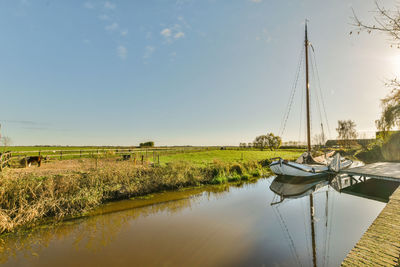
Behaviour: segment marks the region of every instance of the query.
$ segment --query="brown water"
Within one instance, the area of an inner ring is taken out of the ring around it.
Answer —
[[[273,178],[267,178],[252,184],[245,184],[240,187],[234,186],[213,186],[168,193],[156,194],[151,197],[110,203],[95,211],[91,217],[67,222],[57,226],[37,228],[29,233],[14,234],[0,237],[0,245],[4,250],[0,257],[0,262],[7,266],[264,266],[312,266],[312,252],[310,208],[309,196],[293,199],[288,199],[277,205],[269,205],[277,197],[269,188]],[[318,266],[338,266],[343,259],[383,208],[385,204],[375,201],[337,192],[329,186],[324,186],[313,193],[315,216],[316,259]]]

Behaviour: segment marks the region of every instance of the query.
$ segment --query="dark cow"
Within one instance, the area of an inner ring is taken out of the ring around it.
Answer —
[[[42,163],[43,157],[41,156],[29,156],[25,158],[24,158],[20,161],[21,165],[25,166],[29,166],[29,168],[32,164],[33,163],[38,165],[39,168],[41,165],[41,161]]]
[[[131,159],[131,155],[129,154],[124,154],[126,155],[122,155],[122,160],[126,161],[127,160]]]

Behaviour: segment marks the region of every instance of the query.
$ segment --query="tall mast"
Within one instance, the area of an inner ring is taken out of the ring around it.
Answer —
[[[311,141],[310,134],[311,136],[310,127],[310,109],[309,90],[309,84],[308,55],[308,45],[309,47],[307,32],[307,19],[305,22],[305,48],[306,68],[306,106],[307,126],[307,149],[310,154],[311,148]]]

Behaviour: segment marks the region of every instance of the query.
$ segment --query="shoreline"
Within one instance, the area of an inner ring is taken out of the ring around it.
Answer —
[[[81,164],[71,167],[66,170],[42,169],[37,168],[33,171],[22,169],[11,170],[1,173],[0,180],[0,203],[1,207],[0,214],[0,235],[21,230],[23,231],[41,225],[43,221],[56,222],[88,216],[98,207],[106,203],[168,191],[176,191],[180,189],[188,189],[192,187],[241,182],[252,180],[256,180],[269,174],[269,168],[261,166],[258,161],[238,162],[226,162],[216,161],[211,164],[200,166],[184,161],[172,162],[164,166],[135,166],[127,162],[105,161],[99,161],[97,169],[90,168]]]

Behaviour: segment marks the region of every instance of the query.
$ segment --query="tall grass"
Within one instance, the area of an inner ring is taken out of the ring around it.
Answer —
[[[267,170],[254,160],[243,163],[231,163],[215,160],[210,164],[202,166],[182,161],[173,162],[160,166],[135,166],[130,162],[100,161],[98,169],[78,168],[74,170],[42,172],[37,168],[38,172],[23,172],[10,169],[0,174],[0,233],[12,231],[18,227],[25,226],[31,226],[46,218],[53,218],[58,221],[67,216],[78,216],[107,201],[133,197],[166,190],[171,190],[188,186],[196,186],[204,184],[218,184],[233,181],[246,180],[266,174]]]

